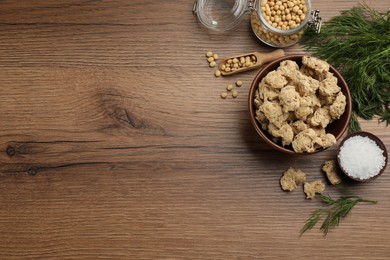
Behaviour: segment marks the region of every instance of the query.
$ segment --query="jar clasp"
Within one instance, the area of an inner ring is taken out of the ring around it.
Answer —
[[[254,0],[248,0],[248,10],[251,11],[256,11],[256,2],[258,1]]]
[[[198,11],[198,2],[199,1],[195,0],[193,5],[193,9],[192,10],[195,15]]]
[[[312,10],[310,13],[310,18],[308,22],[308,25],[313,28],[316,33],[320,33],[322,23],[322,19],[319,15],[320,11],[318,10]]]

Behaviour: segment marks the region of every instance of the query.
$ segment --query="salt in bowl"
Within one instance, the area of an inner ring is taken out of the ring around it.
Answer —
[[[340,144],[337,153],[337,160],[340,168],[346,176],[353,180],[361,182],[372,180],[381,175],[385,170],[388,160],[388,155],[386,147],[378,137],[368,132],[356,132],[345,137]]]

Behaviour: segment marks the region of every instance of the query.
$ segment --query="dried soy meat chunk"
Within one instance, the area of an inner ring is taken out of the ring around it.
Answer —
[[[310,182],[305,182],[304,185],[304,193],[306,194],[306,198],[308,199],[312,199],[314,198],[316,193],[322,193],[325,189],[325,184],[321,181],[323,180],[318,180]]]
[[[302,171],[300,169],[296,169],[291,167],[289,169],[285,171],[280,180],[280,184],[282,189],[286,191],[292,191],[296,189],[298,185],[306,181],[306,174]]]
[[[339,168],[336,160],[330,160],[326,161],[322,168],[322,169],[325,173],[327,177],[327,178],[332,185],[336,185],[341,183],[342,182],[342,178],[340,176],[340,170]]]

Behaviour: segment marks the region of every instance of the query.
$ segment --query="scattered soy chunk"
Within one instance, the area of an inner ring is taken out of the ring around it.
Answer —
[[[233,86],[234,85],[230,84],[225,88],[229,91],[233,90]]]
[[[238,80],[236,83],[237,86],[240,87],[241,87],[243,83],[242,82],[241,80]]]
[[[221,94],[221,98],[226,99],[228,95],[226,92],[222,92]]]
[[[213,53],[210,51],[209,50],[206,54],[207,57],[209,57],[213,56]]]
[[[238,95],[238,91],[234,90],[232,93],[233,98],[236,98]]]
[[[221,76],[221,72],[222,71],[219,70],[215,71],[215,75],[216,77],[220,77]]]

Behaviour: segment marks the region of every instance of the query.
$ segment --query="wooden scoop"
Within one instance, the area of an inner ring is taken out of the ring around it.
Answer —
[[[222,75],[226,76],[251,70],[258,68],[264,64],[277,59],[284,56],[285,54],[283,49],[277,49],[277,50],[267,53],[255,52],[239,55],[238,55],[231,57],[225,59],[220,62],[219,69],[220,70]],[[226,65],[227,64],[229,59],[233,60],[235,58],[240,59],[240,57],[247,57],[247,56],[251,57],[253,56],[257,57],[255,61],[252,60],[253,65],[249,66],[245,66],[238,68],[237,68],[233,71],[226,72],[226,71],[221,69],[222,65]]]

